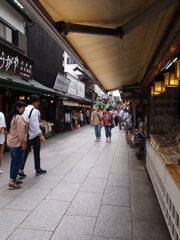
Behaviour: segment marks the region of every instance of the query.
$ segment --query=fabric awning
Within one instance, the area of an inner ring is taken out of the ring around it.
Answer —
[[[168,47],[179,30],[178,24],[173,30],[174,23],[178,21],[180,2],[173,0],[127,0],[90,0],[85,0],[81,1],[77,0],[57,0],[26,0],[28,1],[19,0],[28,11],[51,35],[77,62],[86,74],[91,73],[99,81],[99,86],[108,91],[118,89],[125,85],[129,85],[137,82],[142,83],[150,70],[155,68]],[[131,21],[131,26],[135,27],[121,38],[113,36],[103,36],[96,34],[79,33],[71,32],[64,36],[60,35],[56,24],[61,21],[67,23],[115,29],[126,24]],[[132,20],[142,13],[144,13],[143,17],[136,21]],[[156,4],[157,1],[157,6],[152,11],[148,11],[152,4]],[[164,9],[156,13],[157,10],[162,8],[165,5]],[[143,21],[146,16],[150,16],[148,20]],[[171,4],[167,7],[168,2]],[[168,38],[168,42],[164,41]],[[146,9],[148,12],[146,15]],[[157,63],[155,60],[157,57]]]
[[[75,106],[79,107],[79,103],[74,101],[67,100],[63,100],[63,105],[68,106]]]

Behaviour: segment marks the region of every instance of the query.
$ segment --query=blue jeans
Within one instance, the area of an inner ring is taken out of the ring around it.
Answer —
[[[97,124],[99,125],[94,125],[94,127],[96,139],[100,139],[101,137],[101,124]]]
[[[12,181],[16,181],[17,175],[18,174],[20,165],[22,161],[23,155],[22,147],[21,146],[19,147],[8,147],[10,151],[11,157],[10,173],[10,180]]]
[[[106,138],[111,137],[111,126],[104,126],[105,128],[105,132]]]

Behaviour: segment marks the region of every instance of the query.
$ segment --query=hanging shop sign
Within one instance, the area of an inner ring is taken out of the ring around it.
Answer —
[[[70,94],[83,98],[85,98],[85,84],[79,81],[74,79],[69,76],[67,77],[70,78],[71,81],[69,85],[68,92]]]
[[[58,72],[56,78],[53,88],[59,91],[61,91],[67,93],[70,82],[70,80],[64,76],[59,73]]]
[[[19,53],[7,47],[1,43],[0,44],[0,70],[26,79],[28,80],[32,79],[32,77],[34,66],[34,61]]]

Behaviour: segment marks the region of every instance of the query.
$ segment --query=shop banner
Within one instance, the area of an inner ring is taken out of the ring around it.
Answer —
[[[33,70],[34,66],[34,61],[19,53],[9,48],[1,43],[0,44],[0,70],[6,72],[10,74],[16,75],[22,78],[24,78],[28,80],[32,79]]]
[[[82,98],[85,98],[85,84],[77,80],[71,79],[71,81],[69,85],[68,92],[70,94],[74,94],[72,95],[78,96]]]
[[[64,76],[59,73],[58,73],[56,77],[56,78],[53,88],[59,91],[61,91],[67,93],[70,82],[70,80]]]

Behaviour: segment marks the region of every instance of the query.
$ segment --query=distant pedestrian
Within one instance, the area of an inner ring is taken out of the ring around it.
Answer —
[[[98,141],[101,141],[101,134],[102,122],[103,114],[101,110],[101,106],[98,102],[96,105],[96,110],[92,113],[91,122],[91,126],[95,125],[94,126],[95,133],[96,139],[94,140]]]
[[[123,124],[124,110],[123,108],[122,108],[119,113],[119,128],[121,131],[121,125]]]
[[[83,116],[82,111],[79,111],[80,115],[79,113],[80,121],[80,127],[83,127]]]
[[[115,119],[114,117],[115,121],[116,127],[118,125],[119,117],[119,109],[116,109],[115,114]]]
[[[132,109],[133,108],[129,107],[127,112],[125,112],[124,117],[124,123],[125,129],[126,141],[127,139],[128,131],[129,130],[127,129],[132,127]]]
[[[0,114],[0,167],[1,167],[2,160],[3,156],[4,148],[5,137],[4,133],[4,129],[6,126],[5,118],[3,113],[1,111]],[[0,174],[2,174],[2,170],[0,169]]]
[[[109,142],[111,142],[111,124],[113,123],[115,127],[116,125],[114,119],[112,115],[109,111],[109,108],[105,108],[104,114],[103,117],[103,124],[105,128],[106,142],[108,142],[108,138],[109,138]]]
[[[44,123],[39,123],[39,110],[36,109],[39,109],[40,100],[39,96],[35,95],[31,95],[30,100],[31,104],[26,107],[25,110],[24,114],[22,116],[26,122],[27,121],[29,117],[29,127],[28,134],[27,147],[25,151],[22,163],[18,174],[20,178],[22,178],[26,177],[26,174],[24,174],[24,169],[27,157],[32,146],[33,146],[34,157],[34,161],[35,165],[36,175],[46,173],[47,171],[42,169],[40,165],[40,148],[41,142],[45,142],[45,139],[40,128],[40,127],[44,127]]]
[[[89,123],[89,110],[87,110],[86,113],[86,122],[88,126]]]
[[[9,113],[7,120],[7,133],[8,131],[7,138],[7,144],[10,151],[11,156],[10,175],[10,181],[8,186],[9,190],[18,189],[22,187],[21,185],[23,182],[17,179],[17,177],[22,160],[23,156],[23,152],[26,148],[27,132],[27,125],[21,115],[22,115],[25,109],[25,103],[21,101],[17,101],[13,106],[10,112]]]

